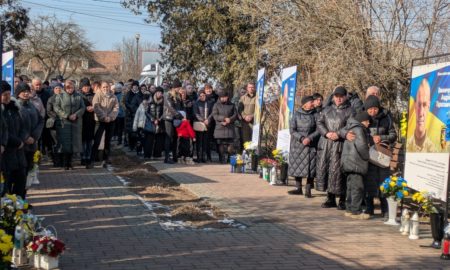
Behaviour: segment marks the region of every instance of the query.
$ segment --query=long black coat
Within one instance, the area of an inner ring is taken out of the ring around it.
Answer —
[[[150,105],[149,107],[151,119],[154,121],[154,120],[158,120],[159,122],[158,126],[156,128],[156,133],[163,133],[164,131],[163,113],[164,105],[164,98],[159,99],[161,100],[156,100],[154,97],[153,100]]]
[[[395,142],[397,138],[397,134],[393,124],[393,119],[391,114],[387,109],[381,108],[377,116],[371,118],[371,122],[369,126],[370,136],[380,135],[382,142],[386,143],[391,144]],[[379,187],[385,178],[389,177],[390,173],[390,168],[382,168],[373,164],[369,163],[368,173],[365,179],[365,188],[368,195],[373,196],[377,196],[379,192]],[[369,140],[370,144],[373,145],[373,140]]]
[[[315,110],[305,111],[301,109],[295,112],[290,122],[290,132],[291,136],[289,158],[289,175],[295,177],[299,177],[314,178],[316,174],[316,163],[317,145],[320,135],[316,127],[316,121],[319,116]],[[310,145],[304,146],[302,142],[305,138],[309,138],[311,141]]]
[[[351,105],[347,102],[339,106],[339,107],[333,104],[324,108],[321,113],[317,122],[317,128],[321,136],[319,142],[318,147],[316,177],[316,189],[320,191],[326,191],[333,194],[340,195],[345,193],[345,185],[340,168],[341,162],[342,145],[344,141],[347,132],[346,128],[347,120],[354,114],[354,110],[350,106]],[[340,138],[335,142],[325,137],[328,132],[337,132]]]
[[[359,122],[352,118],[349,118],[347,125],[347,130],[352,131],[355,135],[355,140],[351,141],[346,140],[343,145],[343,148],[341,160],[341,168],[344,173],[348,173],[359,174],[364,176],[367,174],[369,157],[368,131],[366,127]]]
[[[94,140],[95,130],[95,111],[89,112],[86,110],[83,115],[82,122],[82,141],[90,141]],[[94,95],[94,94],[91,89],[91,91],[90,92],[81,94],[85,107],[92,106],[92,102]]]
[[[125,129],[127,133],[133,132],[133,126],[134,118],[136,111],[140,104],[136,105],[138,106],[136,108],[134,101],[133,103],[134,98],[137,94],[130,90],[131,91],[128,91],[124,98],[125,100],[125,112],[126,116],[125,119]]]
[[[7,128],[8,138],[6,144],[5,151],[3,155],[5,158],[2,159],[2,168],[7,172],[9,172],[20,169],[25,169],[27,165],[24,152],[24,148],[19,149],[19,147],[24,140],[28,137],[27,130],[29,130],[29,122],[21,116],[20,111],[20,106],[15,100],[11,100],[9,104],[4,107],[3,115]]]
[[[234,123],[237,118],[237,111],[233,103],[229,101],[225,103],[217,102],[214,106],[212,111],[212,115],[216,123],[214,133],[214,138],[219,139],[231,139],[235,137],[234,127]],[[230,118],[230,122],[227,126],[221,125],[225,118]]]

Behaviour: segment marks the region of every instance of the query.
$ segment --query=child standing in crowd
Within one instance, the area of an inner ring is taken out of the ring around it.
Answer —
[[[195,133],[191,125],[189,120],[187,119],[186,112],[180,110],[180,114],[184,117],[181,123],[176,129],[178,138],[178,151],[181,163],[193,164],[192,155],[192,142],[196,141],[195,137]]]
[[[347,184],[346,211],[345,216],[357,219],[369,219],[370,215],[361,212],[361,207],[362,201],[364,198],[364,184],[363,179],[367,173],[369,157],[368,134],[368,127],[370,123],[370,117],[366,110],[357,114],[354,118],[350,118],[347,124],[346,128],[355,134],[355,140],[351,141],[347,140],[344,142],[341,160],[341,169],[346,176]]]

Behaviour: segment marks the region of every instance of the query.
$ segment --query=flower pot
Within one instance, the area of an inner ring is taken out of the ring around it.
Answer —
[[[26,252],[24,248],[20,249],[19,249],[15,247],[13,248],[12,257],[12,262],[13,262],[15,266],[21,266],[27,264],[28,264],[28,259],[26,255]]]
[[[286,163],[282,163],[279,169],[278,179],[282,184],[286,184],[288,176],[288,164]]]
[[[276,185],[277,183],[277,171],[275,167],[272,167],[270,171],[270,185]]]
[[[259,178],[263,178],[263,172],[262,167],[259,166],[258,168]]]
[[[242,173],[243,167],[243,165],[241,164],[237,164],[236,166],[235,173]]]
[[[39,268],[40,268],[41,259],[41,255],[39,254],[33,254],[31,258],[31,260],[33,264],[34,268],[38,269]]]
[[[52,269],[58,268],[59,262],[59,258],[57,257],[52,257],[45,255],[41,255],[40,266],[40,268],[47,270]]]
[[[256,154],[252,154],[254,155],[251,155],[251,169],[254,173],[255,172],[257,171],[258,163],[258,156]]]
[[[389,197],[387,198],[388,206],[388,211],[389,217],[388,221],[384,222],[384,224],[389,225],[401,225],[396,221],[398,206],[398,202],[393,197]]]
[[[442,248],[441,247],[441,240],[443,239],[444,223],[444,215],[440,213],[431,213],[430,216],[431,234],[432,232],[433,241],[431,245],[431,247],[438,249]]]
[[[268,167],[263,167],[262,169],[263,175],[263,179],[267,181],[270,181],[270,171]]]

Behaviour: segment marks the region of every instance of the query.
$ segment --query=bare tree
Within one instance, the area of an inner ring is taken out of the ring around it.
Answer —
[[[92,45],[87,39],[83,30],[76,24],[72,22],[61,22],[54,17],[40,16],[32,22],[27,30],[26,35],[20,45],[22,49],[22,53],[19,59],[19,65],[26,66],[32,61],[36,61],[41,66],[44,73],[43,77],[46,81],[52,74],[59,74],[68,78],[78,71],[81,66],[83,61],[88,61],[92,59]]]
[[[141,66],[135,61],[141,61],[136,56],[136,40],[133,38],[123,38],[121,42],[114,45],[114,49],[120,52],[122,57],[122,65],[121,74],[118,74],[121,80],[127,80],[131,78],[138,79],[141,72]],[[158,50],[158,45],[153,43],[144,41],[139,43],[139,52],[150,50]]]

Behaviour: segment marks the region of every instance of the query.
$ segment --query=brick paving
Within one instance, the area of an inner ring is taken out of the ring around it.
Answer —
[[[320,205],[324,198],[322,194],[315,194],[313,199],[286,195],[287,186],[270,186],[255,175],[230,174],[226,165],[166,165],[160,162],[151,163],[165,177],[170,177],[201,197],[209,197],[212,202],[249,227],[245,230],[229,229],[218,231],[164,231],[143,204],[109,172],[103,169],[85,170],[80,168],[69,172],[49,169],[41,171],[40,185],[29,191],[29,198],[37,214],[45,216],[45,224],[55,225],[59,235],[68,244],[68,249],[61,259],[61,269],[363,269],[450,269],[450,262],[439,260],[440,250],[419,247],[432,241],[424,225],[424,239],[412,241],[398,232],[398,228],[384,225],[381,220],[357,221],[343,217],[343,213],[334,209],[321,209]]]

